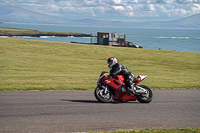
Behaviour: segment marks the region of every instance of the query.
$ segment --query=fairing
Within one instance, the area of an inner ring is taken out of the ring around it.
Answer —
[[[133,82],[133,83],[138,84],[142,81],[148,76],[146,75],[138,75],[138,76]]]
[[[100,76],[97,82],[97,85],[102,87],[103,85],[103,87],[107,86],[114,91],[114,100],[123,102],[126,101],[133,101],[137,100],[137,99],[134,94],[128,95],[128,93],[127,89],[125,89],[126,87],[124,81],[124,77],[121,75],[115,76],[117,77],[109,78],[105,75],[100,75]]]

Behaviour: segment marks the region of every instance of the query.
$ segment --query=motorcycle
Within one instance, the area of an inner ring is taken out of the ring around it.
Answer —
[[[138,85],[140,82],[144,80],[147,76],[148,75],[138,75],[138,76],[133,82],[135,87],[136,92],[132,93],[129,92],[125,84],[124,78],[122,75],[118,75],[111,77],[111,78],[107,76],[108,72],[103,71],[100,75],[97,81],[97,86],[94,92],[94,94],[96,98],[99,102],[106,103],[114,101],[125,102],[130,101],[134,101],[138,100],[141,103],[148,103],[152,101],[153,95],[152,90],[148,87],[145,85]]]

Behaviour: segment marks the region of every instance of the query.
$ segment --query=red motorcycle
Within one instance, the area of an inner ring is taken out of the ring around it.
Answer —
[[[142,103],[148,103],[152,101],[153,94],[150,88],[145,85],[137,85],[147,77],[147,75],[140,75],[132,82],[134,83],[136,88],[135,87],[136,92],[132,93],[131,93],[128,91],[124,81],[124,77],[121,75],[117,75],[111,78],[110,78],[107,76],[108,72],[103,71],[100,75],[99,79],[97,81],[97,86],[94,92],[94,94],[97,100],[100,102],[106,103],[114,101],[124,102],[131,101],[135,101],[137,100]]]

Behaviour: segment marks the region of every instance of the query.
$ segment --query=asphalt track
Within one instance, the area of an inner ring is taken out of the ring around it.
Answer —
[[[107,103],[109,104],[98,103],[93,94],[93,90],[85,91],[76,91],[72,90],[62,91],[5,91],[0,92],[0,133],[41,133],[74,132],[103,131],[112,131],[121,129],[125,129],[168,128],[195,128],[200,127],[200,89],[171,89],[167,90],[157,89],[153,89],[154,97],[152,102],[148,104],[142,104],[136,101],[135,102],[119,103]]]

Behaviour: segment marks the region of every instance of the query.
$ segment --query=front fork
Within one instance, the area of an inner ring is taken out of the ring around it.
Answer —
[[[100,86],[104,89],[104,93],[105,95],[108,91],[109,92],[106,84],[106,86],[101,85],[103,86]]]

